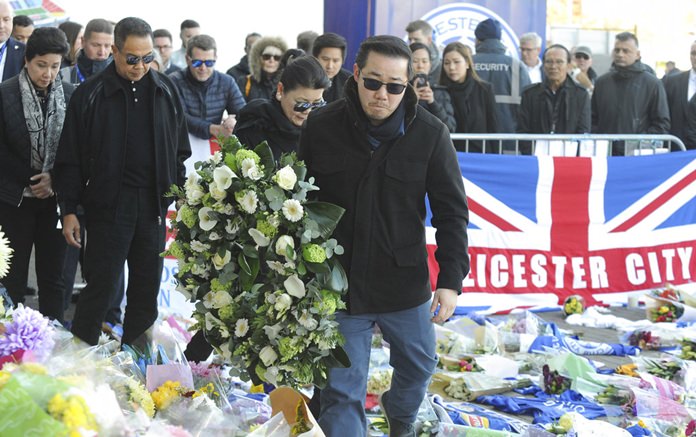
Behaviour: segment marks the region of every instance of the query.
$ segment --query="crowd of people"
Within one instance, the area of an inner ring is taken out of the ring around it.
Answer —
[[[531,32],[520,37],[521,59],[507,55],[498,21],[489,18],[475,27],[476,47],[452,41],[441,52],[433,40],[433,29],[426,21],[413,21],[406,29],[410,46],[393,35],[370,37],[359,46],[352,72],[343,68],[348,51],[346,38],[334,33],[303,32],[293,49],[282,38],[249,33],[244,42],[244,56],[225,73],[216,70],[217,44],[194,19],[183,20],[179,30],[182,48],[175,50],[171,31],[151,28],[143,19],[128,17],[116,23],[97,17],[84,26],[68,21],[57,27],[35,28],[28,17],[14,16],[9,1],[0,0],[0,225],[15,252],[11,268],[3,283],[15,304],[24,302],[32,247],[35,251],[40,312],[70,327],[76,337],[95,345],[104,327],[120,327],[123,344],[135,344],[156,320],[170,185],[184,186],[186,161],[191,155],[191,136],[205,140],[234,134],[251,146],[266,140],[277,160],[283,153],[298,152],[321,188],[319,199],[339,204],[347,210],[335,234],[347,251],[342,259],[350,278],[349,311],[338,317],[354,367],[333,370],[321,398],[320,423],[328,435],[361,435],[370,335],[378,324],[392,347],[395,371],[391,389],[382,400],[393,431],[413,436],[413,421],[436,361],[432,321],[443,322],[451,315],[468,266],[466,230],[469,213],[454,149],[480,153],[481,144],[451,143],[449,133],[576,133],[675,134],[691,148],[696,146],[696,45],[691,46],[692,70],[659,80],[641,60],[637,36],[627,32],[616,35],[611,71],[598,77],[592,68],[591,49],[551,44],[541,53],[542,38]],[[423,227],[427,192],[437,233],[440,272],[435,295],[430,292]],[[64,321],[80,260],[86,285],[79,297],[73,321]],[[194,337],[186,356],[205,359],[212,351],[201,335]]]

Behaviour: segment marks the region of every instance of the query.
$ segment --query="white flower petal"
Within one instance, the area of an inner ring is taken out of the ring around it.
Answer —
[[[306,293],[305,284],[301,281],[297,275],[292,275],[286,279],[283,284],[287,292],[291,295],[295,297],[300,298],[304,297]]]
[[[249,235],[253,238],[256,244],[261,247],[265,247],[269,245],[270,243],[270,238],[266,237],[262,232],[255,228],[252,228],[248,230]]]

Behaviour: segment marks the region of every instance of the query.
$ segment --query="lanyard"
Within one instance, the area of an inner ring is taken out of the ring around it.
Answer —
[[[81,83],[85,81],[85,78],[81,72],[77,64],[75,64],[75,70],[77,74],[80,83]],[[0,58],[1,60],[1,56]]]

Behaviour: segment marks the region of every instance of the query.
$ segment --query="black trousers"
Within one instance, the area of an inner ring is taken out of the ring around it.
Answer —
[[[0,225],[14,252],[10,262],[10,269],[7,276],[2,281],[15,304],[23,303],[27,283],[31,253],[34,247],[39,300],[39,310],[44,316],[63,322],[63,290],[62,269],[64,256],[67,245],[60,229],[57,229],[58,217],[56,202],[54,197],[42,199],[24,197],[18,207],[0,201]]]
[[[150,189],[135,188],[123,186],[120,191],[120,199],[112,219],[96,218],[86,210],[87,230],[85,254],[85,277],[88,283],[78,299],[72,330],[74,335],[91,345],[97,344],[102,324],[116,296],[119,280],[123,273],[123,265],[127,262],[129,273],[126,295],[127,301],[123,326],[122,344],[131,344],[147,330],[157,319],[157,302],[164,259],[159,254],[164,250],[165,224],[161,216],[160,208],[155,196]],[[97,217],[103,217],[102,211]]]
[[[65,283],[64,302],[64,309],[67,310],[71,304],[78,262],[82,265],[84,271],[84,247],[79,249],[71,246],[67,246],[66,250],[62,276]],[[124,275],[119,280],[117,291],[111,306],[104,320],[114,325],[122,323],[122,315],[121,306],[125,293]],[[77,216],[80,224],[81,236],[81,240],[85,241],[85,221],[83,213],[78,212]]]

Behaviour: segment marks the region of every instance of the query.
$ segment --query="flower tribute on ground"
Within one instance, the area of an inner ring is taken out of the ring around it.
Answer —
[[[335,255],[342,255],[343,249],[331,236],[344,211],[336,205],[308,200],[308,192],[320,189],[313,185],[313,177],[305,182],[306,166],[292,154],[282,156],[277,166],[266,142],[249,151],[234,136],[218,140],[222,149],[206,161],[196,163],[196,171],[189,175],[183,190],[173,187],[172,192],[178,198],[176,219],[172,224],[177,237],[165,253],[177,258],[179,290],[196,302],[194,316],[212,346],[238,369],[241,377],[249,377],[256,383],[262,381],[296,387],[307,384],[325,385],[328,368],[348,365],[349,361],[342,347],[343,340],[335,320],[335,312],[346,307],[341,298],[347,289],[346,275]]]

